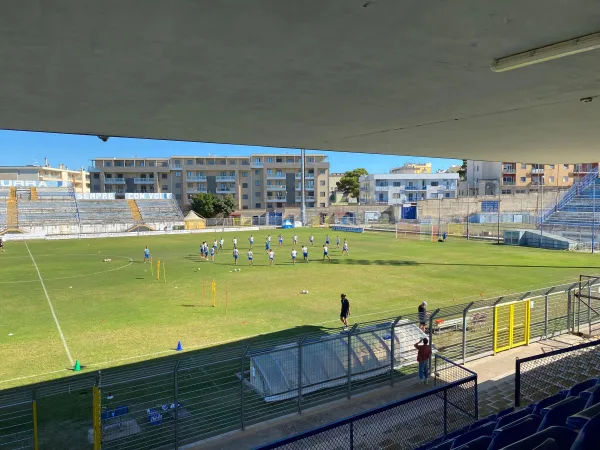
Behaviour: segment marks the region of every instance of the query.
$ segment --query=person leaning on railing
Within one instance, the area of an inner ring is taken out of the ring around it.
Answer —
[[[417,343],[413,345],[417,350],[418,373],[419,377],[419,382],[422,382],[424,384],[428,384],[429,370],[429,361],[431,354],[431,348],[428,344],[428,338],[424,338]]]

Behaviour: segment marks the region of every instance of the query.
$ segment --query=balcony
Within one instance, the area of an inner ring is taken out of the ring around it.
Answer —
[[[305,185],[305,190],[313,190],[314,192],[314,184],[309,184],[311,185]],[[301,186],[296,186],[295,190],[297,191],[301,191]]]
[[[424,186],[406,186],[405,185],[404,190],[410,190],[414,191],[419,190],[426,190],[426,187]]]
[[[216,181],[219,182],[234,182],[236,181],[236,177],[234,176],[216,176]]]
[[[385,185],[387,186],[375,186],[374,190],[377,191],[388,191],[390,187],[390,186]]]
[[[284,185],[267,185],[267,188],[266,186],[267,191],[278,191],[285,190],[288,188]]]
[[[126,182],[124,178],[105,178],[104,181],[105,184],[124,185],[126,184]]]
[[[516,167],[514,166],[503,166],[503,173],[512,173],[512,174],[516,173]]]
[[[267,197],[267,202],[285,202],[287,201],[286,197]]]
[[[168,167],[172,170],[181,170],[183,169],[183,165],[179,164],[172,164]]]
[[[98,167],[92,166],[88,166],[88,172],[100,172],[100,168]]]
[[[186,177],[186,181],[189,182],[206,182],[207,180],[206,176],[193,176],[191,177]]]
[[[513,180],[507,181],[509,180],[503,180],[502,185],[503,186],[515,186],[516,184],[517,183]]]
[[[278,173],[274,174],[267,174],[267,179],[286,179],[286,175],[285,173],[281,173],[277,174]]]
[[[198,188],[187,188],[187,193],[207,193],[207,189],[202,187]]]
[[[227,188],[217,187],[216,189],[216,193],[221,194],[233,194],[235,193],[235,189],[230,187],[231,188]]]
[[[263,168],[264,166],[262,162],[258,162],[254,161],[250,163],[251,168]]]
[[[542,168],[532,168],[531,171],[532,174],[542,174],[544,173],[544,169]]]
[[[305,175],[305,179],[314,179],[314,173],[308,173]]]
[[[155,179],[153,178],[134,178],[134,184],[152,184],[152,186],[155,182]]]

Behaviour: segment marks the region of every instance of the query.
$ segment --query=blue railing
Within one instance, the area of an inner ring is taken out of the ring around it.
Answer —
[[[379,441],[396,442],[399,448],[410,449],[440,439],[452,432],[471,424],[478,419],[477,374],[437,354],[435,354],[435,387],[431,390],[360,413],[305,432],[294,435],[266,445],[254,448],[257,450],[269,450],[284,447],[289,450],[312,448],[328,449],[383,448],[377,444]],[[449,382],[448,378],[460,373],[460,379]],[[417,428],[415,424],[415,415],[421,416]],[[441,381],[437,378],[446,378]]]
[[[552,214],[558,211],[576,196],[580,194],[584,189],[594,183],[598,176],[598,168],[596,167],[582,178],[579,183],[574,183],[573,185],[565,194],[557,204],[545,210],[538,219],[538,225],[549,218]]]

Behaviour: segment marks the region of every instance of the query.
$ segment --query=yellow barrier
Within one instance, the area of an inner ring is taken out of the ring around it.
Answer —
[[[494,317],[494,353],[500,352],[506,350],[516,347],[529,344],[530,336],[530,299],[521,301],[508,303],[495,306]]]
[[[33,400],[32,405],[33,426],[34,450],[38,450],[39,446],[38,434],[38,430],[37,409],[37,404],[36,400]]]

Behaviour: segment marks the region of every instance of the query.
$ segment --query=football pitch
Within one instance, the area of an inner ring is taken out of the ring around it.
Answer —
[[[174,354],[178,340],[186,351],[239,340],[261,334],[280,332],[287,334],[300,333],[308,327],[339,329],[340,292],[346,293],[351,303],[350,324],[415,312],[421,300],[427,300],[430,309],[503,294],[558,284],[574,280],[581,274],[596,274],[596,255],[504,246],[493,243],[451,240],[445,243],[394,238],[394,233],[338,233],[321,229],[271,230],[158,236],[49,241],[7,242],[5,252],[0,255],[0,389],[71,375],[74,360],[80,361],[85,372]],[[312,232],[316,238],[314,247],[309,246],[309,264],[304,263],[300,253],[296,266],[291,264],[292,236],[298,234],[297,251]],[[223,236],[226,248],[217,254],[214,262],[200,259],[199,244],[205,239],[210,242]],[[166,272],[166,282],[156,280],[150,265],[143,262],[144,246],[149,246],[154,263],[159,257]],[[263,245],[269,233],[275,253],[275,264],[271,268]],[[247,265],[248,238],[252,232],[255,239],[253,268]],[[238,238],[240,253],[238,272],[233,264],[232,243],[234,236]],[[331,237],[330,262],[322,260],[326,232]],[[344,257],[334,241],[348,239],[350,254]],[[216,306],[212,306],[211,283],[216,282]],[[285,236],[282,248],[276,237],[280,232]]]

